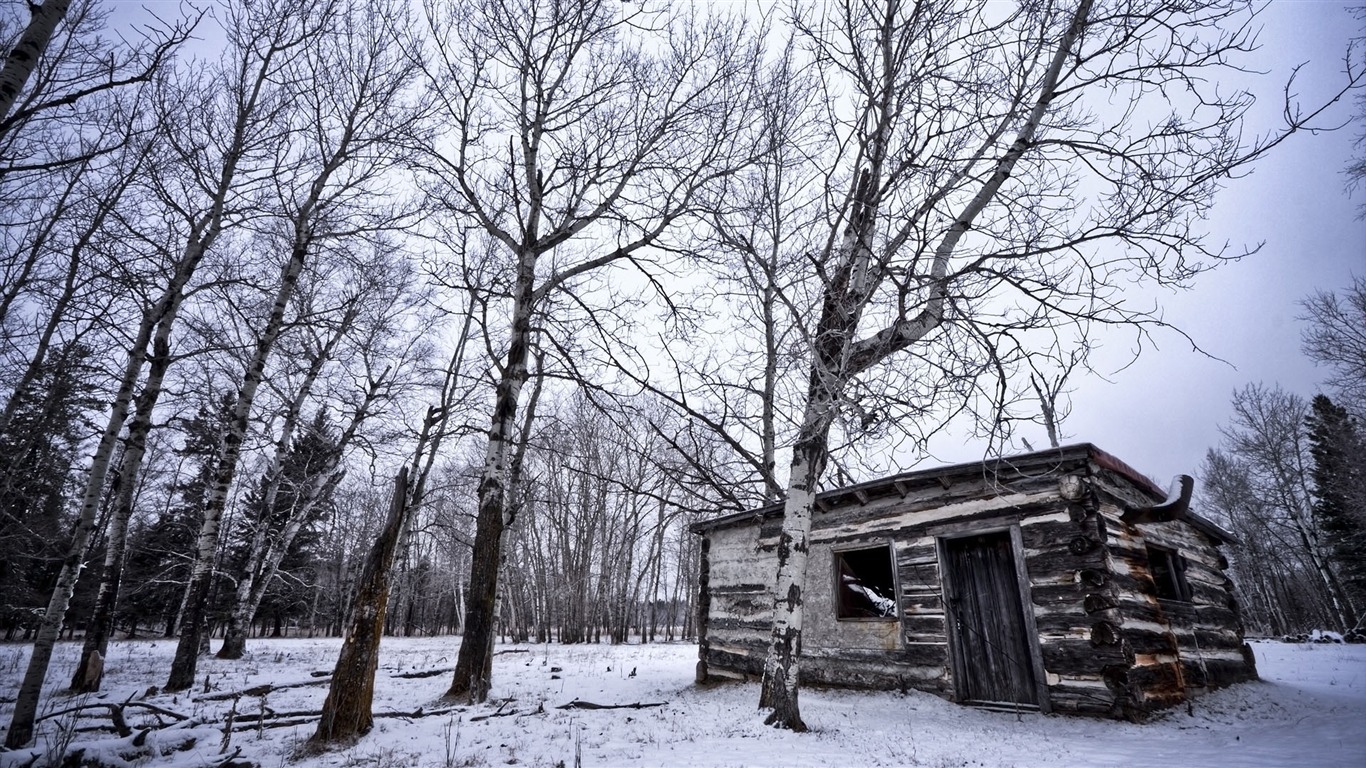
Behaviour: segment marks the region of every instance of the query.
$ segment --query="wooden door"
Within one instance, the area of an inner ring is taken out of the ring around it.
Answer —
[[[945,540],[945,584],[951,640],[954,645],[953,666],[959,700],[964,702],[1038,705],[1038,695],[1030,642],[1022,608],[1020,587],[1010,534],[1006,531]]]

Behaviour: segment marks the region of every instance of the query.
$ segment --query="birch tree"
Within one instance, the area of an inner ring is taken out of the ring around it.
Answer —
[[[803,730],[797,699],[808,544],[814,498],[829,460],[831,430],[842,414],[857,413],[866,394],[897,388],[903,401],[923,403],[915,418],[929,428],[936,415],[965,407],[995,429],[1000,387],[980,378],[1005,376],[1024,359],[1000,360],[1011,336],[1063,328],[1101,322],[1143,328],[1160,324],[1160,316],[1122,301],[1129,281],[1185,282],[1225,254],[1202,237],[1198,227],[1223,178],[1264,154],[1291,133],[1310,126],[1320,110],[1289,103],[1282,131],[1244,143],[1241,128],[1252,97],[1217,87],[1218,73],[1237,67],[1255,43],[1246,24],[1254,8],[1237,0],[1194,6],[1157,0],[1099,0],[976,7],[936,0],[843,1],[795,12],[792,22],[830,100],[821,118],[830,135],[817,160],[828,169],[823,232],[807,267],[818,281],[818,318],[804,342],[811,355],[800,424],[793,446],[783,524],[777,547],[774,618],[760,702],[773,726]],[[1342,93],[1362,77],[1353,71]]]
[[[738,31],[717,22],[672,21],[665,14],[607,0],[532,1],[470,0],[427,6],[432,45],[414,63],[422,66],[449,133],[425,153],[431,195],[478,232],[497,263],[497,283],[482,288],[508,326],[496,352],[495,391],[478,497],[479,504],[463,639],[449,695],[484,700],[489,683],[483,672],[490,657],[503,534],[510,522],[507,479],[517,433],[519,396],[528,376],[528,357],[538,320],[553,301],[568,307],[594,306],[590,278],[618,265],[643,268],[653,246],[695,211],[737,164],[736,136],[743,121],[743,83],[752,54]]]
[[[139,90],[160,74],[198,22],[197,16],[187,20],[159,21],[122,31],[118,43],[102,35],[108,13],[94,0],[48,0],[42,3],[10,4],[0,11],[0,31],[9,45],[0,48],[4,58],[0,68],[0,180],[15,172],[45,171],[96,156],[109,145],[73,143],[67,129],[97,115],[121,95]],[[45,146],[34,139],[44,136],[61,139]],[[74,146],[83,151],[69,153]]]
[[[344,421],[330,453],[319,459],[306,477],[286,488],[285,465],[291,451],[300,418],[325,367],[337,357],[344,342],[375,354],[396,335],[420,331],[421,326],[404,323],[412,315],[418,296],[410,282],[412,276],[390,252],[375,253],[373,262],[356,271],[344,270],[332,279],[348,279],[334,323],[320,324],[316,311],[299,313],[309,317],[314,340],[305,346],[307,365],[298,386],[286,402],[280,425],[258,492],[258,505],[268,516],[276,512],[282,493],[290,498],[281,520],[262,519],[254,523],[244,564],[235,575],[235,586],[219,658],[240,658],[244,652],[247,631],[291,544],[340,482],[346,470],[346,458],[362,440],[367,423],[399,397],[400,382],[407,384],[400,372],[424,361],[389,358],[381,371],[365,365],[358,373],[363,385],[348,398],[355,401],[342,406]]]
[[[1360,411],[1366,410],[1366,277],[1357,276],[1350,284],[1339,291],[1317,291],[1302,302],[1305,313],[1300,319],[1309,323],[1302,334],[1302,347],[1305,353],[1317,363],[1328,368],[1327,384],[1338,392],[1342,398]]]
[[[30,5],[31,17],[22,34],[7,54],[3,65],[0,69],[0,121],[7,117],[19,95],[32,74],[47,47],[59,24],[67,13],[72,0],[49,0],[41,4]]]
[[[248,31],[256,20],[279,35],[266,51],[286,46],[299,52],[282,67],[278,82],[279,129],[286,138],[272,175],[277,227],[260,245],[286,253],[268,310],[260,321],[237,391],[232,418],[224,434],[216,477],[208,493],[175,658],[167,684],[168,690],[182,690],[193,683],[212,575],[213,556],[218,547],[223,513],[238,467],[253,403],[285,321],[285,315],[305,264],[351,236],[398,228],[403,216],[385,197],[382,181],[397,159],[400,135],[417,115],[403,101],[410,71],[397,65],[402,46],[392,46],[387,34],[398,28],[391,17],[370,6],[345,6],[290,2],[259,20],[242,19]]]
[[[661,362],[651,361],[651,372],[624,371],[631,381],[686,415],[684,430],[706,434],[725,447],[728,456],[713,455],[710,462],[693,464],[692,472],[717,491],[719,508],[746,509],[780,500],[785,489],[777,465],[780,446],[786,445],[795,429],[790,407],[803,362],[792,350],[800,345],[798,327],[810,312],[810,292],[804,289],[803,259],[819,209],[809,190],[821,183],[822,173],[806,155],[820,136],[819,125],[809,118],[820,93],[790,44],[755,79],[753,116],[745,140],[758,150],[752,163],[731,179],[725,196],[716,202],[689,253],[709,278],[672,300],[658,342]],[[687,437],[677,431],[679,423],[671,421],[666,429],[657,429],[658,436],[684,456]],[[688,348],[706,350],[699,358],[686,354]]]

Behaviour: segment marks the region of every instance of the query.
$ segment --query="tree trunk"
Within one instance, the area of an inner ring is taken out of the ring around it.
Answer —
[[[1338,631],[1345,633],[1355,627],[1356,623],[1353,608],[1333,570],[1322,552],[1316,535],[1310,531],[1310,525],[1301,519],[1302,515],[1292,514],[1297,533],[1306,552],[1316,576],[1323,588],[1323,592],[1332,615],[1332,619],[1338,626]]]
[[[213,580],[213,562],[219,543],[221,521],[226,506],[228,491],[234,479],[247,429],[250,410],[264,374],[265,366],[283,326],[284,314],[295,288],[311,243],[311,234],[302,229],[296,238],[290,258],[282,270],[280,283],[266,325],[258,339],[253,357],[246,371],[232,412],[233,417],[221,442],[220,458],[213,483],[208,492],[198,542],[195,565],[186,591],[187,599],[175,656],[165,689],[171,691],[188,689],[194,681],[208,604],[209,590]],[[309,216],[307,209],[300,215]]]
[[[813,395],[808,404],[801,435],[794,446],[787,497],[784,503],[784,518],[777,549],[778,565],[775,590],[773,623],[763,676],[760,707],[771,709],[765,723],[800,732],[808,730],[801,718],[798,703],[799,679],[799,659],[804,622],[804,596],[809,548],[809,535],[817,485],[827,459],[828,434],[834,413],[833,394],[824,387],[822,372],[813,372]]]
[[[508,355],[498,383],[483,472],[478,489],[479,502],[462,641],[451,686],[445,695],[452,697],[467,697],[480,703],[486,699],[490,683],[484,671],[491,659],[494,639],[497,586],[503,534],[507,524],[506,498],[509,460],[514,454],[517,403],[520,391],[528,376],[527,363],[532,333],[531,320],[537,254],[528,250],[521,255]]]
[[[318,728],[309,741],[317,745],[357,737],[368,732],[373,725],[372,706],[375,676],[388,603],[390,574],[395,552],[409,509],[408,470],[406,466],[397,474],[387,521],[381,535],[370,550],[361,577],[352,612],[353,620],[347,631],[322,710]]]
[[[4,121],[13,108],[19,96],[46,49],[57,26],[66,15],[72,0],[49,0],[41,5],[30,3],[29,8],[31,15],[30,21],[19,40],[10,51],[0,71],[0,138],[8,131]]]
[[[100,676],[89,674],[89,667],[96,651],[102,659],[106,657],[118,598],[127,540],[127,528],[137,490],[138,480],[146,452],[146,442],[153,425],[153,414],[161,393],[165,375],[171,363],[170,337],[178,309],[176,305],[158,322],[147,378],[138,397],[134,418],[129,424],[120,471],[120,486],[106,534],[106,557],[99,593],[87,629],[81,656],[72,678],[70,689],[74,692],[88,693],[99,690]]]

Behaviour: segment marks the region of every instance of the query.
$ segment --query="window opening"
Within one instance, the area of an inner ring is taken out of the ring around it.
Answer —
[[[837,618],[842,619],[875,618],[895,618],[899,615],[896,598],[890,544],[864,549],[835,552],[837,583]]]
[[[1150,573],[1155,583],[1158,598],[1185,602],[1190,602],[1190,593],[1188,584],[1185,578],[1185,561],[1177,552],[1150,546],[1147,549]]]

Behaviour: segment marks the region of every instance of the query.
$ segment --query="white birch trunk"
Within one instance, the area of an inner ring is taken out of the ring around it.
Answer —
[[[799,663],[804,616],[803,605],[811,521],[816,491],[825,466],[828,436],[844,387],[853,377],[925,337],[943,322],[949,262],[964,234],[999,191],[1030,144],[1051,103],[1063,65],[1084,28],[1093,0],[1081,0],[1040,84],[1037,99],[1009,150],[997,161],[992,173],[965,206],[936,247],[930,275],[932,281],[925,306],[914,318],[904,318],[865,340],[854,342],[861,315],[882,277],[876,270],[871,250],[882,179],[882,160],[894,127],[885,104],[868,103],[869,112],[880,115],[864,144],[868,165],[850,190],[846,228],[824,289],[821,316],[812,341],[813,359],[803,423],[794,449],[783,523],[779,540],[773,624],[759,706],[772,710],[765,721],[777,727],[805,731],[798,707]],[[883,48],[888,49],[894,13],[882,21]],[[885,103],[894,80],[888,72],[880,97]]]
[[[232,418],[220,443],[219,460],[215,478],[206,495],[204,516],[197,541],[196,558],[186,592],[185,614],[182,619],[176,653],[166,688],[172,691],[187,689],[194,680],[214,561],[220,538],[220,528],[229,490],[234,479],[255,396],[264,375],[265,366],[284,324],[284,315],[301,273],[311,240],[311,234],[299,227],[289,260],[283,268],[273,305],[245,374],[232,410]]]
[[[260,524],[254,534],[247,562],[238,576],[233,605],[224,633],[224,641],[219,654],[220,658],[239,659],[244,651],[247,631],[268,585],[274,576],[280,561],[321,496],[323,487],[331,484],[329,477],[338,469],[339,457],[303,493],[278,537],[272,537],[268,525]],[[357,313],[350,308],[336,331],[315,355],[285,415],[270,464],[266,470],[267,483],[261,505],[268,512],[274,508],[283,478],[283,464],[291,448],[300,415],[316,381],[326,363],[331,360],[337,345],[349,331]],[[339,440],[338,451],[343,450],[367,414],[376,390],[372,387],[355,418]]]
[[[28,4],[31,15],[30,21],[21,37],[10,51],[0,71],[0,127],[13,108],[29,78],[41,59],[58,25],[66,15],[72,0],[50,0],[41,4]],[[3,128],[0,128],[0,137],[3,137]]]
[[[446,694],[451,697],[469,697],[480,702],[486,699],[490,683],[486,671],[490,665],[496,621],[497,582],[507,516],[506,486],[509,475],[509,462],[515,448],[517,404],[521,389],[528,376],[527,362],[531,343],[534,287],[537,258],[535,251],[529,249],[520,254],[508,355],[497,387],[494,409],[478,492],[479,504],[463,635],[452,683]]]
[[[362,404],[338,440],[335,454],[327,466],[315,475],[299,495],[299,500],[284,528],[277,536],[268,538],[260,552],[253,554],[253,562],[248,565],[241,576],[237,590],[237,602],[225,634],[224,647],[228,645],[227,635],[233,631],[235,625],[239,636],[245,641],[246,630],[250,625],[288,549],[319,503],[330,495],[341,481],[345,473],[341,464],[344,453],[369,415],[371,406],[379,399],[379,390],[388,383],[381,380],[373,383]],[[240,654],[225,658],[239,658]],[[414,500],[414,507],[421,500]]]

